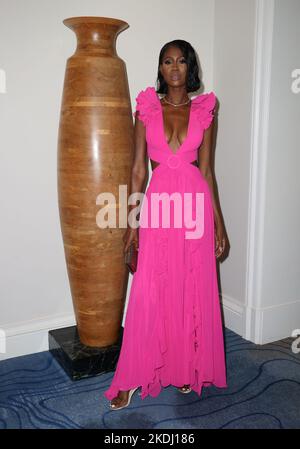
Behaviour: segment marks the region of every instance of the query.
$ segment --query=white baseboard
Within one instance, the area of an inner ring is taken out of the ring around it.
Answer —
[[[48,334],[49,330],[72,326],[76,325],[75,315],[61,315],[55,316],[50,319],[41,319],[15,325],[1,327],[0,332],[0,361],[11,358],[40,352],[48,350]],[[293,330],[300,329],[300,301],[293,301],[293,302],[267,307],[263,309],[252,309],[248,308],[247,312],[252,316],[251,321],[254,326],[249,341],[258,344],[264,344],[268,343],[292,336]],[[224,314],[224,326],[244,338],[245,338],[245,328],[246,306],[226,295],[222,295],[221,304]]]
[[[245,317],[245,306],[238,302],[233,298],[226,295],[222,295],[221,300],[221,305],[223,309],[224,315],[224,323],[225,327],[231,330],[244,338],[244,331],[245,325],[244,327]]]
[[[16,324],[12,326],[1,326],[0,339],[0,361],[11,358],[49,350],[48,341],[48,334],[49,330],[72,326],[76,324],[75,317],[74,315],[61,315],[48,318],[44,318],[22,323]]]
[[[296,329],[300,329],[300,300],[265,308],[261,310],[261,328],[259,333],[260,339],[259,344],[263,344],[275,341],[292,336],[293,331]]]
[[[270,343],[292,336],[294,331],[300,328],[300,300],[290,302],[258,309],[251,308],[241,304],[224,294],[221,301],[224,313],[224,323],[225,327],[231,330],[247,340],[259,345]],[[247,313],[251,324],[248,337],[246,339],[246,319]]]
[[[72,326],[76,324],[75,315],[65,315],[63,316],[56,316],[49,319],[41,319],[18,324],[11,326],[3,326],[0,330],[4,331],[5,337],[0,337],[0,361],[11,358],[40,352],[48,350],[48,334],[49,330]],[[223,305],[225,326],[243,337],[244,321],[244,307],[231,298],[223,295]],[[5,347],[5,351],[3,351],[3,344]]]

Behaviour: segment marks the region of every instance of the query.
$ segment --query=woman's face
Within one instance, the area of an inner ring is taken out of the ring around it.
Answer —
[[[175,47],[169,47],[164,53],[162,60],[162,62],[159,67],[161,73],[164,79],[168,86],[175,87],[186,86],[187,64],[182,52],[179,48]]]

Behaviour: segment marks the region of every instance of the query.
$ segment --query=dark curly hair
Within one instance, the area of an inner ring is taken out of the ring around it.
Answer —
[[[196,58],[195,50],[190,43],[184,40],[177,39],[167,43],[161,48],[159,56],[159,63],[158,65],[162,64],[162,60],[164,56],[165,51],[170,47],[177,47],[182,51],[183,55],[187,62],[187,73],[186,86],[187,92],[193,92],[198,90],[202,84],[200,80],[198,75],[199,71],[199,67]],[[158,66],[158,74],[156,83],[159,87],[156,91],[157,93],[166,94],[168,86],[160,72]]]

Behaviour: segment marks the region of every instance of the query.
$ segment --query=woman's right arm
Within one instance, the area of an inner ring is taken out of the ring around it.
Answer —
[[[138,192],[143,192],[146,178],[148,171],[148,161],[146,137],[146,129],[144,124],[139,118],[139,111],[137,111],[135,115],[134,134],[134,154],[131,175],[130,194]],[[124,240],[124,252],[126,252],[128,248],[132,241],[134,241],[138,247],[138,228],[132,228],[128,223],[128,227],[124,235],[123,242]],[[129,205],[128,208],[128,214],[129,212],[140,205]]]

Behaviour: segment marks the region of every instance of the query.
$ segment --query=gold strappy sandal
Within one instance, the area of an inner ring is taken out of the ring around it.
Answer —
[[[190,393],[192,390],[190,386],[188,385],[184,385],[183,387],[179,387],[178,390],[179,391],[184,394]]]
[[[126,407],[130,404],[131,398],[134,393],[139,387],[137,387],[130,390],[129,390],[127,403],[124,405],[120,407],[116,407],[116,406],[112,404],[112,401],[110,401],[110,409],[116,411],[122,409]]]

